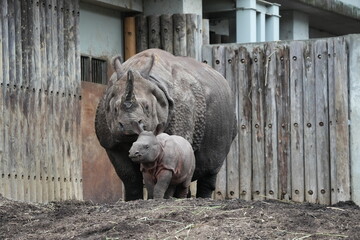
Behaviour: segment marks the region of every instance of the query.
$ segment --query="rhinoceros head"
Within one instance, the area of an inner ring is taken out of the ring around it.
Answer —
[[[134,69],[130,69],[124,70],[118,58],[116,58],[113,63],[116,72],[113,74],[110,86],[107,90],[105,97],[106,120],[111,133],[115,138],[120,137],[136,135],[137,133],[131,123],[135,122],[141,125],[146,130],[154,130],[159,123],[166,123],[168,119],[169,104],[166,96],[162,90],[155,84],[148,80],[150,71],[154,62],[146,64],[149,66],[142,70]]]

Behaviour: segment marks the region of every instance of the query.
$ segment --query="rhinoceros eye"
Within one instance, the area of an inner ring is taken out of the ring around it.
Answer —
[[[149,145],[145,145],[145,149],[149,149]]]

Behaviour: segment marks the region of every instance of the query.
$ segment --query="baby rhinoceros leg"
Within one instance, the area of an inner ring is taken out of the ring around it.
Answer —
[[[154,199],[161,199],[165,197],[165,194],[168,189],[173,176],[173,172],[165,169],[165,170],[160,171],[160,172],[157,177],[157,182],[154,187]]]

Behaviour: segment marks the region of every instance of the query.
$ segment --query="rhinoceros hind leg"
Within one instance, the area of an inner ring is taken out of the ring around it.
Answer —
[[[202,177],[197,180],[197,184],[196,197],[199,198],[210,198],[212,197],[212,193],[215,189],[216,183],[217,174],[213,174],[211,175],[207,175]]]

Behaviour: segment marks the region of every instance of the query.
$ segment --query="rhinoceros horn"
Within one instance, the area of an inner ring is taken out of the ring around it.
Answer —
[[[131,70],[129,70],[127,74],[127,79],[126,88],[123,100],[123,104],[122,105],[126,108],[124,109],[129,109],[136,105],[136,100],[135,96],[133,92],[134,86],[134,78],[133,74]]]

